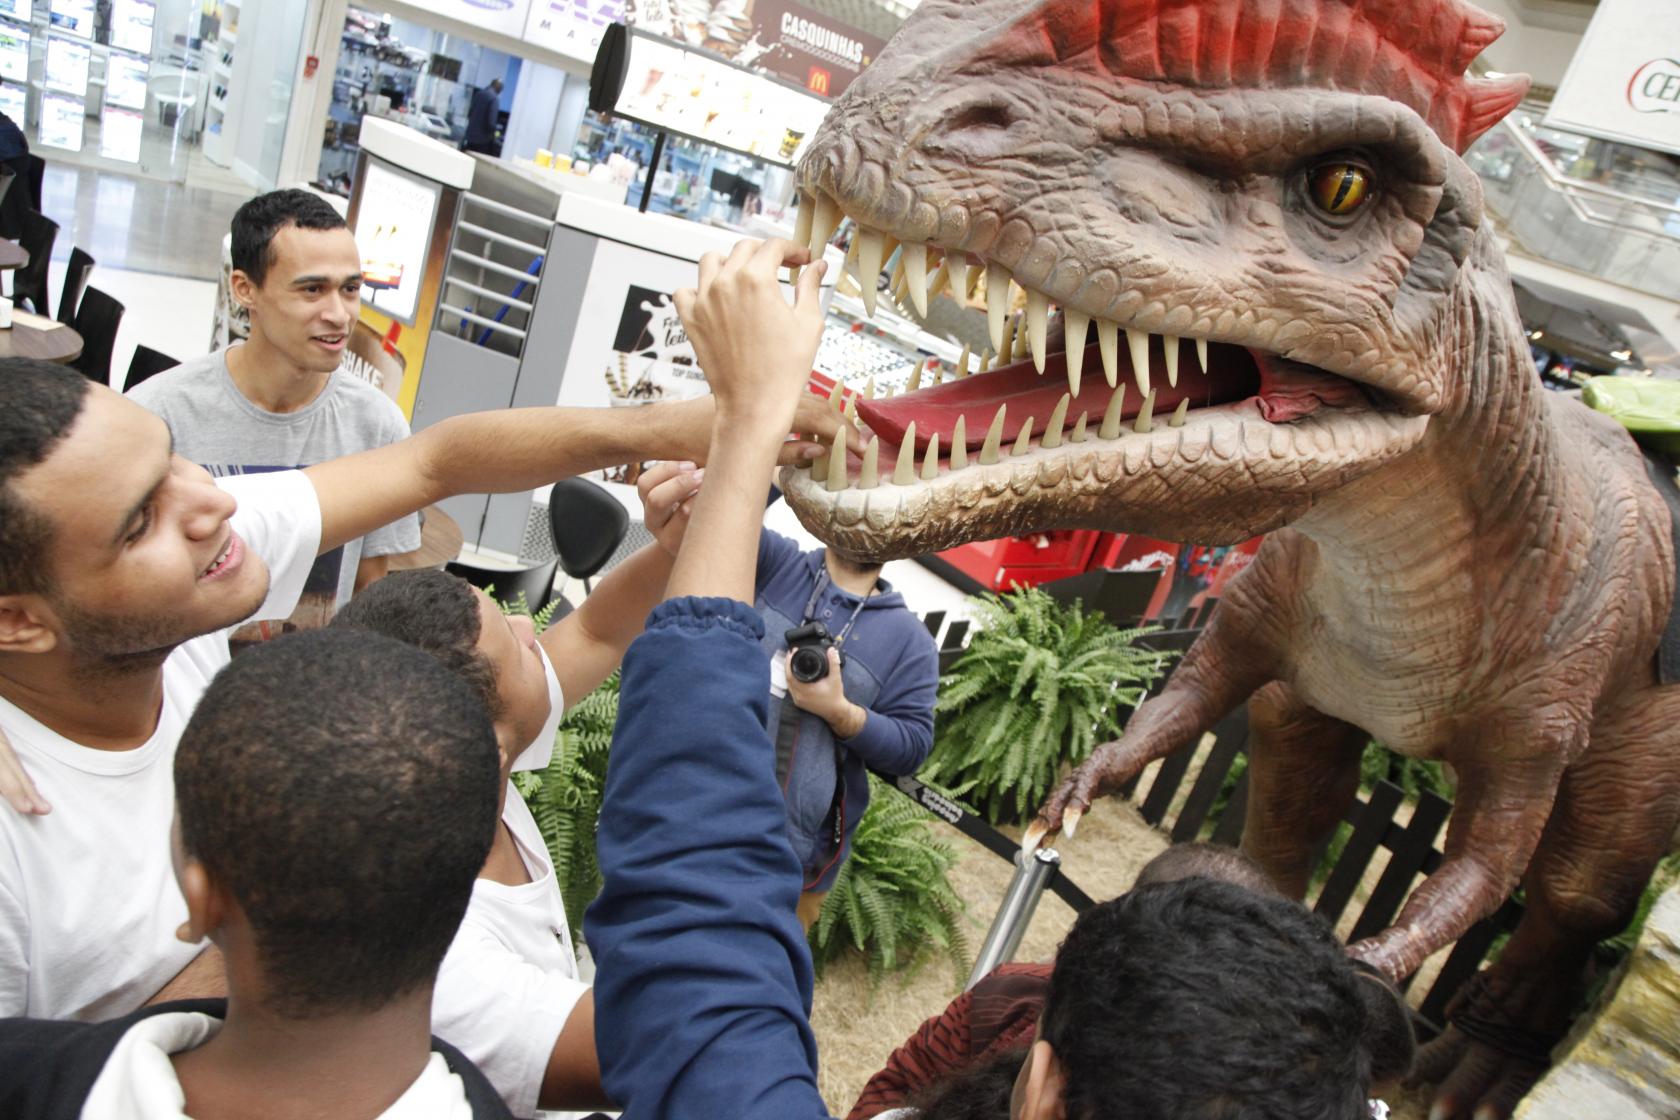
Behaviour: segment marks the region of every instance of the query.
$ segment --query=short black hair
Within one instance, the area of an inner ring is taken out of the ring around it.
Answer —
[[[379,634],[429,652],[471,687],[493,719],[500,717],[503,706],[494,669],[477,646],[482,626],[479,601],[468,581],[452,574],[434,569],[419,569],[388,574],[359,593],[337,613],[331,625]]]
[[[1150,860],[1138,873],[1133,885],[1137,887],[1199,876],[1220,880],[1265,894],[1282,897],[1281,893],[1257,863],[1239,849],[1215,843],[1199,841],[1172,845]]]
[[[1141,887],[1081,914],[1058,953],[1040,1029],[1066,1071],[1064,1102],[1069,1120],[1266,1120],[1286,1116],[1303,1120],[1345,1120],[1362,1114],[1370,1079],[1366,1011],[1351,962],[1328,926],[1297,903],[1208,878],[1196,877]]]
[[[290,226],[310,230],[332,230],[347,227],[347,222],[324,198],[304,189],[283,189],[257,196],[244,203],[234,215],[231,228],[231,264],[234,270],[242,271],[259,287],[265,282],[267,272],[273,261],[272,241],[279,231]]]
[[[52,521],[17,495],[13,485],[18,476],[44,461],[65,437],[81,413],[92,382],[70,367],[30,359],[0,358],[0,594],[40,594],[53,587],[46,554],[52,538]]]
[[[250,921],[267,987],[264,1003],[278,1014],[297,1020],[379,1008],[433,980],[463,916],[497,828],[500,777],[497,746],[488,715],[472,691],[431,656],[379,635],[331,629],[283,636],[240,655],[213,680],[180,738],[174,766],[182,845],[236,899]]]

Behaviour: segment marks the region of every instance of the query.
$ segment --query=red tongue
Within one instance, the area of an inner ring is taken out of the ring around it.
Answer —
[[[1317,412],[1320,407],[1340,408],[1355,407],[1366,402],[1363,392],[1353,381],[1327,375],[1319,371],[1281,360],[1272,360],[1262,363],[1261,384],[1258,405],[1263,417],[1270,423],[1283,423]]]

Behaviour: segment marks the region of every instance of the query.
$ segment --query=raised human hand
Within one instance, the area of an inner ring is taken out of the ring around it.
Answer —
[[[781,266],[808,264],[810,251],[779,238],[763,242],[743,240],[725,258],[711,252],[700,260],[698,286],[676,292],[674,301],[717,405],[714,423],[726,429],[745,424],[773,426],[784,432],[792,431],[800,396],[805,394],[823,322],[819,284],[826,265],[821,261],[802,272],[792,306],[784,298],[777,273]],[[835,429],[830,420],[825,434],[831,435]]]
[[[678,554],[705,471],[691,461],[675,462],[655,463],[639,475],[637,487],[644,513],[643,524],[665,552],[674,557]]]
[[[26,815],[47,815],[53,808],[39,792],[18,758],[5,734],[0,731],[0,795],[16,812]]]

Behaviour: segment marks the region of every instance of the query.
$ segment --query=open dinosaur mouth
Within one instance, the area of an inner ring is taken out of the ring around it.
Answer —
[[[1265,348],[1273,328],[1226,308],[1208,314],[1152,302],[1128,323],[1095,317],[1070,306],[1052,311],[1050,296],[1017,286],[1005,266],[933,246],[905,243],[894,280],[895,298],[920,316],[948,283],[956,296],[975,293],[984,269],[989,326],[997,368],[988,354],[971,375],[966,353],[953,376],[925,386],[919,373],[899,396],[856,400],[856,415],[874,435],[864,451],[833,454],[783,477],[793,509],[817,534],[867,556],[910,555],[952,543],[1110,518],[1175,539],[1217,543],[1289,519],[1281,507],[1309,504],[1318,483],[1344,479],[1406,450],[1420,439],[1428,418],[1405,415],[1379,391],[1357,380],[1292,360]],[[872,282],[898,244],[881,232],[859,224],[846,265],[860,280],[865,310],[872,314],[878,295]],[[798,232],[819,253],[838,226],[839,207],[821,193],[801,205]],[[1185,506],[1199,481],[1217,476],[1220,493],[1209,500],[1219,511],[1211,528]],[[1182,534],[1163,534],[1155,505],[1177,483]],[[1231,513],[1246,487],[1252,512]]]

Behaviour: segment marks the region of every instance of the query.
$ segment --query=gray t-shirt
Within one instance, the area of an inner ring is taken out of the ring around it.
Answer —
[[[262,410],[242,394],[233,381],[222,350],[169,369],[135,387],[127,396],[165,420],[173,435],[177,453],[220,476],[296,469],[395,442],[411,434],[398,406],[371,384],[338,370],[320,395],[299,411],[282,414]],[[324,624],[338,606],[350,598],[360,558],[411,552],[421,545],[418,516],[409,516],[320,557],[311,573],[294,623],[307,628]]]

